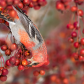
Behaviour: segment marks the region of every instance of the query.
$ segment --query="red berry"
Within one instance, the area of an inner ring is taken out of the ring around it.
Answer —
[[[78,10],[78,14],[79,16],[83,16],[83,11],[82,10]]]
[[[5,51],[6,49],[7,51],[7,45],[3,45],[2,47],[1,45],[1,50]]]
[[[78,48],[79,46],[79,42],[75,42],[74,45],[75,48]]]
[[[78,53],[73,53],[73,57],[76,59],[78,59]]]
[[[6,8],[6,9],[11,10],[13,9],[12,5],[8,5]]]
[[[18,68],[18,70],[24,70],[24,66],[23,65],[19,65]]]
[[[43,4],[44,7],[47,3],[47,1],[44,1]]]
[[[72,24],[67,24],[67,29],[74,29],[74,25]]]
[[[84,49],[81,49],[80,52],[81,55],[84,55]]]
[[[7,69],[3,69],[2,71],[2,75],[7,75],[8,74],[8,70]]]
[[[29,0],[23,0],[24,5],[25,4],[29,4]]]
[[[84,38],[81,39],[81,44],[84,45]]]
[[[72,24],[70,24],[69,27],[69,29],[74,29],[74,25]]]
[[[12,66],[11,65],[9,61],[9,58],[6,62],[7,67],[8,66]]]
[[[79,60],[82,61],[84,61],[84,57],[83,56],[79,56]]]
[[[16,50],[17,48],[16,42],[15,44],[14,42],[11,46],[11,50]]]
[[[77,21],[73,23],[74,27],[76,28],[78,23]]]
[[[8,48],[5,52],[6,56],[8,56],[12,53],[11,52]]]
[[[9,61],[11,64],[15,64],[16,60],[16,58],[14,56],[10,58]]]
[[[73,12],[77,12],[77,8],[78,7],[74,6],[72,7],[71,8],[72,13]]]
[[[14,5],[18,5],[20,2],[20,0],[14,0]]]
[[[73,38],[69,38],[69,42],[73,43],[74,41],[74,39]]]
[[[29,56],[30,54],[28,50],[27,51],[26,50],[24,54],[26,55],[24,56]]]
[[[38,76],[39,74],[39,72],[38,71],[34,71],[33,74],[34,76]]]
[[[7,4],[12,4],[13,2],[13,0],[7,0]]]
[[[67,24],[67,28],[68,30],[71,24]]]
[[[67,78],[63,79],[63,84],[68,84],[69,82]]]
[[[3,70],[4,68],[5,67],[0,67],[0,70]]]
[[[64,10],[64,6],[61,2],[57,2],[56,4],[56,8],[59,10],[63,10],[62,11]]]
[[[15,65],[18,66],[20,64],[20,60],[18,59],[16,59]]]
[[[20,53],[16,54],[16,56],[14,57],[19,58],[22,56],[19,54]]]
[[[0,4],[4,9],[6,6],[7,5],[5,0],[1,0],[0,3]]]
[[[2,76],[1,75],[0,80],[4,82],[5,81],[7,80],[7,76]]]
[[[22,65],[24,66],[28,65],[28,61],[25,59],[22,60]]]
[[[31,7],[33,7],[33,3],[31,2],[30,1],[29,7],[33,8]]]
[[[71,33],[72,38],[73,38],[77,37],[77,33],[75,31]]]
[[[18,5],[18,7],[22,9],[23,7],[23,3],[20,2]]]
[[[17,14],[15,10],[11,10],[9,14],[12,18],[15,18]]]
[[[4,10],[3,9],[2,5],[1,7],[0,5],[0,11]]]
[[[51,81],[54,82],[55,82],[57,78],[56,75],[52,75],[50,78]]]
[[[40,75],[45,75],[45,71],[44,70],[40,70]]]

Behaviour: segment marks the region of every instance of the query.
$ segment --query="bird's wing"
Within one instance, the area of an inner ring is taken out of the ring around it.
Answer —
[[[38,43],[41,43],[43,40],[40,33],[36,27],[35,27],[33,23],[30,19],[22,10],[17,7],[17,9],[14,7],[13,6],[14,9],[17,13],[20,20],[20,21],[24,27],[26,31],[30,37],[30,38],[34,38],[33,39],[38,41]]]

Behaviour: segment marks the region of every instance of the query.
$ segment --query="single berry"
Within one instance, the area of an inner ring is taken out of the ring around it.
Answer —
[[[16,58],[14,56],[10,58],[9,61],[12,65],[15,64],[16,60]]]
[[[7,76],[3,76],[3,74],[0,78],[1,81],[3,82],[7,80]]]
[[[16,50],[17,48],[16,42],[15,44],[14,42],[11,46],[11,50]]]
[[[64,6],[63,3],[59,2],[56,2],[56,9],[64,11],[62,10],[64,10]]]
[[[33,8],[32,7],[34,6],[32,2],[30,2],[29,7]]]
[[[74,41],[74,39],[72,38],[67,39],[69,40],[69,42],[73,43]]]
[[[22,60],[22,65],[24,66],[28,65],[28,61],[25,59]]]
[[[5,52],[6,56],[9,56],[11,53],[10,49],[7,49]]]
[[[13,0],[7,0],[7,3],[8,5],[12,5],[13,4]]]
[[[73,38],[77,37],[77,33],[75,31],[71,33],[72,38]]]
[[[2,47],[1,45],[1,50],[5,51],[6,49],[7,51],[7,45],[3,45]]]
[[[18,66],[20,64],[20,60],[18,59],[16,59],[15,66]]]
[[[78,53],[73,53],[73,55],[72,56],[76,59],[78,59]]]
[[[22,9],[23,7],[23,3],[20,2],[18,5],[18,7]]]
[[[80,52],[81,55],[84,55],[84,49],[81,49]]]
[[[40,70],[40,75],[45,75],[45,71],[44,70]]]
[[[78,10],[78,15],[82,17],[83,15],[83,11],[82,10]]]
[[[19,65],[18,68],[18,70],[24,70],[24,66],[23,65]]]
[[[9,14],[12,18],[15,18],[17,14],[15,10],[11,10]]]
[[[79,56],[79,60],[82,61],[84,61],[84,57],[83,56]]]
[[[74,45],[75,48],[78,48],[79,46],[79,42],[75,42]]]
[[[18,54],[17,53],[15,57],[17,58],[20,58],[21,56],[21,54],[19,53]]]
[[[73,12],[77,12],[77,8],[78,7],[74,6],[72,7],[71,8],[72,13]]]
[[[29,0],[23,0],[23,3],[28,5],[30,3]]]
[[[8,74],[8,70],[7,69],[3,69],[2,71],[2,75],[7,75]]]
[[[33,74],[34,76],[38,76],[39,74],[39,72],[38,71],[34,71]]]
[[[30,54],[28,50],[27,51],[26,50],[24,54],[26,55],[24,56],[29,56]]]
[[[81,39],[81,44],[84,45],[84,38]]]
[[[10,64],[9,60],[10,59],[6,60],[6,64],[7,66],[11,66],[11,62]]]

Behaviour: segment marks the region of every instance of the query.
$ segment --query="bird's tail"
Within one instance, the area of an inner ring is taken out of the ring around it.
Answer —
[[[0,18],[1,18],[6,21],[13,21],[13,19],[7,14],[5,14],[0,11]]]

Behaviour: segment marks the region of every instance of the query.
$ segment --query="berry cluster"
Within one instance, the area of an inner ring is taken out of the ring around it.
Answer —
[[[80,21],[84,22],[83,19],[83,14],[84,14],[83,10],[78,7],[80,5],[81,6],[84,2],[84,0],[72,0],[74,1],[71,0],[71,2],[70,2],[69,3],[70,9],[69,7],[71,14],[72,12],[71,17],[72,19],[76,18],[75,19],[74,21],[69,20],[71,21],[67,24],[67,29],[71,30],[72,32],[71,31],[71,35],[69,39],[69,40],[73,45],[75,49],[75,53],[73,53],[73,57],[76,59],[81,60],[79,61],[84,61],[84,47],[83,49],[84,43],[84,38],[82,36],[84,33],[84,29],[81,28],[81,24]],[[64,3],[67,1],[65,0],[64,0],[65,2],[62,2],[62,0],[60,0],[60,2],[64,7]],[[74,6],[70,6],[70,4],[72,1],[72,3],[76,4]],[[59,10],[61,10],[64,11],[62,9],[63,7]],[[56,6],[57,8],[58,10],[58,5]]]
[[[7,76],[6,75],[8,74],[8,70],[2,67],[0,69],[0,80],[4,82],[5,81],[7,80]]]
[[[45,71],[43,70],[37,71],[37,70],[33,72],[34,77],[35,76],[38,76],[40,74],[41,75],[45,75]]]
[[[73,2],[77,5],[82,5],[84,2],[84,0],[59,0],[57,1],[56,2],[56,9],[62,11],[67,10],[65,9],[70,9],[71,7],[71,3],[73,3]],[[73,6],[72,11],[75,11],[77,9],[74,7]]]
[[[0,5],[3,9],[3,11],[9,11],[13,9],[12,6],[13,4],[13,6],[17,6],[26,12],[28,11],[28,8],[32,8],[32,7],[37,10],[40,9],[41,6],[45,6],[47,3],[47,1],[45,0],[0,0]]]
[[[7,68],[8,69],[11,67],[17,66],[18,67],[18,71],[19,69],[20,71],[28,68],[28,64],[32,63],[26,59],[29,59],[33,56],[31,56],[29,51],[27,49],[23,49],[23,47],[21,46],[19,46],[15,43],[13,43],[9,45],[7,44],[6,40],[4,41],[1,40],[0,42],[0,46],[1,50],[0,52],[3,51],[3,53],[0,53],[0,57],[1,61],[0,59],[1,64],[0,62],[1,66],[0,67],[1,67],[0,71],[1,69],[0,73],[1,72],[0,76],[1,74],[0,79],[2,81],[6,81],[7,77],[6,75],[8,74]],[[8,59],[5,61],[4,60],[4,54]],[[3,63],[3,68],[2,66]]]

